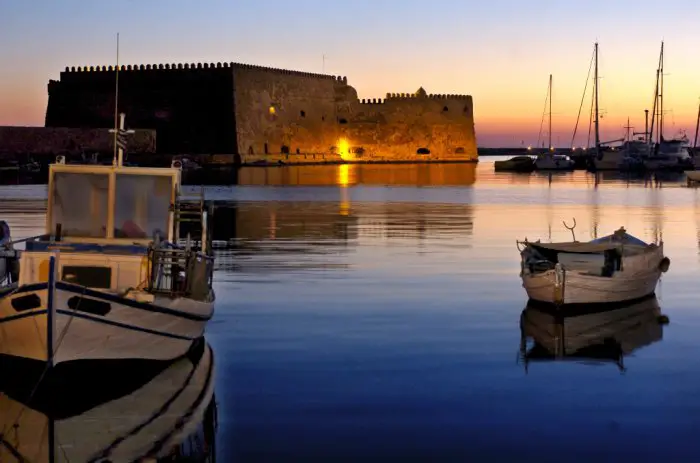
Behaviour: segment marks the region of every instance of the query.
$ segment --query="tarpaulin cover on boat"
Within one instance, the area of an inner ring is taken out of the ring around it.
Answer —
[[[527,243],[547,259],[553,262],[558,262],[557,253],[597,254],[602,253],[616,255],[620,246],[637,246],[646,247],[650,245],[631,235],[627,234],[624,229],[620,229],[613,234],[588,242],[571,242],[549,243]]]

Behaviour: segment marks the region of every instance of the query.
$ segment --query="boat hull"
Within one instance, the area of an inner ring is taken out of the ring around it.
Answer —
[[[623,272],[619,272],[611,277],[600,277],[574,272],[567,272],[562,285],[556,286],[556,275],[554,270],[533,274],[522,275],[523,286],[531,300],[554,304],[600,304],[626,302],[653,295],[662,272],[657,269],[642,275],[638,274],[627,276]]]
[[[203,335],[206,324],[213,314],[213,302],[201,302],[185,298],[155,298],[151,304],[93,290],[63,282],[56,282],[53,301],[49,302],[48,284],[27,285],[0,296],[0,354],[51,362],[53,364],[81,360],[124,359],[172,360],[180,357],[186,353],[195,341]],[[53,355],[47,346],[53,346]]]

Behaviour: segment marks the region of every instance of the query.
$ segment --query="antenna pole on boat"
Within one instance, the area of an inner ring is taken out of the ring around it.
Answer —
[[[600,147],[599,124],[599,95],[598,86],[599,82],[598,71],[598,44],[596,41],[595,46],[595,68],[594,85],[595,93],[594,91],[595,105],[595,117],[594,121],[595,127],[595,139],[596,155],[600,155]]]
[[[627,125],[623,128],[627,129],[627,141],[631,141],[630,134],[630,129],[631,129],[635,128],[630,126],[630,120],[628,116]]]
[[[115,85],[115,93],[114,116],[114,138],[113,142],[114,146],[113,165],[117,165],[118,159],[118,147],[117,147],[119,123],[118,102],[119,78],[119,33],[117,33],[116,40],[117,40],[116,45],[116,62]]]

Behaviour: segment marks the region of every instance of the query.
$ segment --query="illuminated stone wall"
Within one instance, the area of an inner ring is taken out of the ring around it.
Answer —
[[[245,163],[320,163],[348,161],[368,162],[415,161],[475,161],[477,156],[472,97],[467,95],[430,95],[421,88],[415,93],[388,94],[383,99],[360,99],[346,77],[317,74],[233,63],[199,63],[189,64],[127,65],[119,68],[119,110],[126,112],[128,127],[156,130],[158,153],[228,155],[234,160]],[[60,80],[49,82],[49,101],[46,118],[46,127],[108,127],[113,126],[115,69],[110,66],[66,68]]]

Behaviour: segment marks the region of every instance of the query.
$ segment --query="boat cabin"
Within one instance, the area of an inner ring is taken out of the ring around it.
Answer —
[[[175,240],[171,206],[176,200],[180,184],[180,168],[149,168],[113,166],[53,164],[49,173],[46,235],[53,235],[59,240],[70,242],[141,244],[146,246],[158,233],[162,239]]]
[[[176,246],[179,240],[179,227],[183,211],[179,198],[180,168],[148,168],[115,166],[52,164],[49,169],[48,204],[45,235],[36,239],[27,241],[25,251],[21,254],[19,284],[24,285],[47,282],[49,278],[49,259],[54,251],[59,251],[56,280],[97,290],[119,293],[126,291],[145,291],[152,294],[165,292],[170,295],[193,292],[192,285],[196,283],[198,292],[206,295],[211,283],[212,259],[208,254],[207,214],[201,201],[194,210],[184,211],[195,216],[202,226],[201,248]]]

